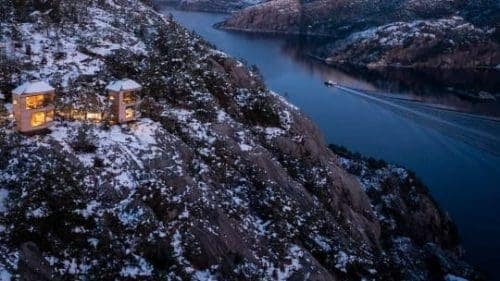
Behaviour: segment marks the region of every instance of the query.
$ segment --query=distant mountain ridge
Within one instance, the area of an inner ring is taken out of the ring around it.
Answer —
[[[375,1],[363,0],[316,0],[308,1],[286,0],[275,0],[250,7],[236,13],[218,26],[225,29],[255,32],[277,33],[331,37],[336,44],[330,44],[314,54],[320,55],[329,62],[385,66],[428,67],[446,67],[450,68],[471,67],[496,67],[500,62],[499,32],[500,12],[500,1],[483,0],[479,1],[449,0],[379,0]],[[404,33],[404,26],[416,25],[414,32],[426,33],[435,38],[431,45],[417,41],[406,41],[398,47],[396,56],[393,48],[387,49],[383,42],[391,41],[392,34],[384,35],[379,42],[369,36],[376,34],[367,31],[390,24],[401,26],[400,32]],[[436,56],[447,55],[455,52],[457,58],[465,49],[478,49],[477,54],[469,51],[466,56],[473,62],[465,64],[461,60],[444,63],[435,63],[446,59],[436,58],[430,61],[412,55],[413,59],[409,61],[405,51],[423,53],[429,50]],[[365,31],[363,36],[356,38],[369,40],[371,44],[360,44],[363,42],[352,42],[352,37],[348,39],[354,45],[365,45],[355,52],[347,52],[337,46],[350,44],[346,41],[337,42],[355,33]],[[455,39],[443,35],[452,29]],[[440,20],[447,20],[448,24],[440,28],[439,24]],[[448,44],[450,39],[461,43],[456,45]],[[381,56],[391,58],[389,62],[380,59]],[[469,23],[473,27],[460,30]],[[341,53],[342,60],[337,59],[337,53]],[[357,56],[360,52],[364,57],[360,60]],[[427,20],[427,24],[417,24]],[[454,28],[449,26],[455,24]]]

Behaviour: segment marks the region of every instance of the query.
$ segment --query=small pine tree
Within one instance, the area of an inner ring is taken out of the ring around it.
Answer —
[[[32,53],[32,49],[30,44],[26,44],[25,47],[25,54],[30,57],[31,57]]]
[[[96,138],[94,134],[93,134],[91,130],[91,126],[88,124],[83,124],[78,130],[77,134],[73,141],[71,145],[73,149],[77,152],[86,153],[91,153],[96,152],[97,148],[94,142],[95,138]]]

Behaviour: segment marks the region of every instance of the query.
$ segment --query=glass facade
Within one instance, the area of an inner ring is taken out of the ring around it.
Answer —
[[[87,120],[96,122],[100,122],[102,119],[102,113],[96,112],[87,112],[86,117]]]
[[[52,102],[52,98],[48,95],[36,95],[34,96],[30,96],[26,97],[26,109],[30,110],[33,109],[37,109],[42,108],[46,106],[50,103]]]
[[[31,126],[33,127],[37,127],[42,125],[45,124],[46,116],[46,112],[34,112],[36,113],[32,113],[31,118]]]
[[[127,107],[125,110],[125,117],[127,120],[132,119],[135,117],[135,109],[132,107]]]
[[[129,104],[137,102],[137,98],[135,94],[132,92],[127,92],[123,94],[123,101],[125,104]]]

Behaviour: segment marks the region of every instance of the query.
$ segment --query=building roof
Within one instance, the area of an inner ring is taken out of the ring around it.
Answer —
[[[109,84],[106,88],[106,90],[115,91],[115,92],[126,91],[139,90],[143,87],[142,86],[136,82],[130,79],[125,79],[123,80],[115,81]]]
[[[23,84],[12,91],[13,94],[16,95],[30,94],[37,93],[43,93],[48,92],[55,91],[55,89],[47,83],[43,81],[30,81]]]

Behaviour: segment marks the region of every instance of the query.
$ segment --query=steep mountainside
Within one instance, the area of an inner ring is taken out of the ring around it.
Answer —
[[[356,39],[365,39],[370,42],[353,42],[352,37],[339,45],[356,45],[356,51],[346,53],[346,49],[328,46],[315,54],[327,59],[329,51],[339,53],[340,58],[333,54],[329,61],[343,61],[354,64],[372,64],[387,65],[379,57],[390,57],[388,64],[415,67],[484,67],[494,67],[500,63],[500,52],[498,24],[500,20],[500,2],[488,0],[477,1],[449,0],[428,1],[424,0],[381,0],[377,1],[365,0],[318,0],[308,1],[286,0],[274,0],[245,9],[235,14],[218,26],[227,29],[254,32],[267,32],[331,37],[333,41],[346,37],[356,32],[362,32],[363,36],[355,35]],[[406,37],[414,39],[402,41],[403,47],[387,48],[386,42],[398,40],[391,34],[381,35],[374,32],[377,28],[382,30],[388,27],[394,29],[399,28],[398,33],[413,32]],[[456,61],[452,60],[470,49],[474,50],[466,55],[472,63],[462,65],[463,60]],[[425,59],[407,60],[429,51],[430,55],[440,57],[430,61]],[[445,64],[436,63],[436,60],[451,61]],[[432,42],[424,42],[432,36]],[[357,57],[357,53],[362,53],[362,58]],[[425,33],[422,40],[420,34],[414,33]],[[375,58],[367,59],[372,54]],[[405,54],[409,48],[410,55]],[[445,34],[451,30],[452,34]]]
[[[145,3],[134,0],[86,0],[82,1],[2,1],[0,70],[0,276],[3,280],[357,280],[365,278],[379,280],[453,280],[457,275],[476,280],[479,275],[460,259],[461,251],[453,224],[431,199],[426,190],[413,175],[404,169],[357,157],[337,148],[338,156],[325,145],[316,127],[296,108],[265,88],[258,75],[239,62],[220,52],[170,19],[156,13]],[[104,88],[109,81],[127,77],[142,83],[142,119],[125,125],[83,123],[58,117],[50,132],[33,136],[20,135],[14,129],[10,91],[20,82],[34,78],[48,81],[58,88],[57,107],[97,111],[106,109],[107,100]]]

